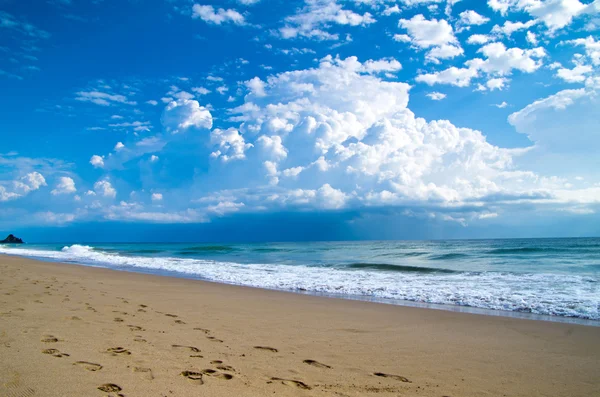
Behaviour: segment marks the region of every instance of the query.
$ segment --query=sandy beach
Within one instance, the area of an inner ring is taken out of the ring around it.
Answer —
[[[0,255],[0,396],[268,396],[481,396],[600,396],[600,327],[596,327],[478,315],[318,297],[64,264],[42,262]]]

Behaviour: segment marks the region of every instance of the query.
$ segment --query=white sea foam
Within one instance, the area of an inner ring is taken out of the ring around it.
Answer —
[[[118,269],[157,272],[175,272],[181,275],[215,281],[256,287],[371,297],[383,299],[397,299],[418,302],[459,305],[490,309],[584,318],[600,320],[600,283],[598,279],[590,276],[555,274],[529,274],[490,272],[426,273],[358,270],[330,267],[270,264],[246,264],[185,258],[126,256],[100,251],[84,245],[72,245],[56,251],[0,247],[0,253],[42,258]]]

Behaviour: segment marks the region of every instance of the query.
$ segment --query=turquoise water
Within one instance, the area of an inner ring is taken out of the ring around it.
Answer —
[[[148,243],[138,244],[29,244],[21,246],[0,246],[0,253],[10,254],[124,270],[170,275],[243,285],[356,298],[367,298],[392,303],[400,301],[445,305],[596,320],[600,320],[600,238],[582,238],[578,239],[543,239],[416,241],[337,242],[240,244],[166,244]]]

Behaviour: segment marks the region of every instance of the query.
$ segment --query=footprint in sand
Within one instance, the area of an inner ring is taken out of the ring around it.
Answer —
[[[280,378],[272,377],[271,380],[274,381],[278,381],[287,386],[290,386],[305,390],[309,390],[312,388],[303,382],[295,380],[284,379]]]
[[[121,318],[117,318],[119,317],[115,318],[114,317],[114,322],[123,322],[125,321]]]
[[[198,353],[202,351],[201,350],[195,347],[191,346],[179,345],[175,344],[171,346],[174,348],[182,348],[189,349],[190,351]]]
[[[410,380],[405,377],[397,375],[392,375],[379,372],[377,372],[373,374],[376,375],[374,376],[389,378],[397,380],[403,382],[408,383],[412,383]]]
[[[57,338],[52,335],[44,335],[41,340],[41,342],[48,343],[55,343],[59,341]]]
[[[314,360],[310,360],[311,359],[307,360],[302,361],[306,364],[319,368],[327,369],[331,369],[332,367],[328,365],[324,364]]]
[[[219,343],[223,343],[223,340],[221,340],[217,338],[211,336],[207,336],[207,339],[211,341]]]
[[[119,386],[115,384],[110,383],[104,384],[96,388],[104,392],[109,392],[107,393],[116,392],[122,391],[122,388]]]
[[[122,347],[113,347],[115,348],[110,348],[106,350],[109,353],[114,356],[123,355],[129,355],[132,353],[126,349]]]
[[[265,346],[254,346],[255,349],[269,351],[274,353],[278,352],[278,350],[274,348]]]
[[[186,378],[193,383],[198,385],[202,385],[204,383],[202,377],[202,373],[197,372],[193,371],[182,371],[180,375]]]
[[[178,324],[186,324],[184,321],[180,320],[175,320],[175,323]]]
[[[150,368],[142,367],[133,367],[132,370],[133,372],[138,373],[145,379],[148,380],[153,380],[154,378],[152,371]]]
[[[145,331],[145,329],[139,326],[132,325],[128,325],[128,326],[131,332],[132,331]]]
[[[210,332],[210,330],[202,328],[193,328],[193,330],[201,331],[205,333],[205,334],[209,334]]]
[[[235,372],[235,369],[232,367],[228,365],[217,365],[216,368],[223,371],[234,372]]]
[[[170,314],[166,313],[168,314],[165,314],[165,316],[176,318],[178,317],[178,315]]]
[[[136,335],[134,339],[133,340],[133,341],[138,342],[147,342],[146,338],[145,340],[141,335]]]
[[[43,352],[41,353],[51,355],[58,358],[67,357],[71,356],[69,354],[60,352],[58,349],[45,349],[41,351]]]
[[[202,374],[220,379],[227,380],[231,380],[233,377],[233,375],[217,371],[218,370],[210,369],[204,369],[206,370],[202,370]]]
[[[78,361],[73,364],[73,365],[77,365],[89,371],[94,372],[101,370],[103,368],[102,365],[101,365],[94,363],[83,361]]]

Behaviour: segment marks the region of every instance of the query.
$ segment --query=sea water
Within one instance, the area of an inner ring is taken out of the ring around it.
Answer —
[[[492,310],[498,313],[524,313],[600,321],[600,238],[558,239],[455,240],[443,241],[300,242],[296,243],[228,244],[153,243],[117,244],[29,244],[17,246],[0,246],[0,253],[129,271],[168,275],[241,285],[401,304],[409,302],[438,305],[443,308],[475,308]]]

